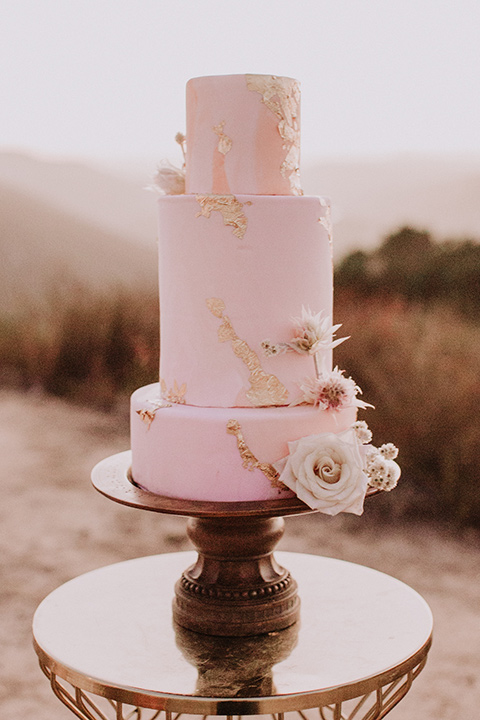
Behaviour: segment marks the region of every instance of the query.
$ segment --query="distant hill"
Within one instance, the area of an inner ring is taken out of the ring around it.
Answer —
[[[9,201],[0,208],[2,228],[2,248],[9,241],[10,267],[16,266],[17,282],[28,266],[42,276],[51,265],[74,269],[76,274],[98,282],[117,280],[138,282],[137,277],[151,278],[155,272],[156,208],[155,195],[145,189],[159,159],[132,167],[130,172],[97,167],[69,161],[52,161],[19,153],[0,152],[0,185]],[[333,210],[335,259],[339,259],[353,249],[375,247],[386,236],[406,224],[429,231],[438,239],[468,237],[480,240],[480,159],[443,159],[413,156],[400,156],[382,160],[302,162],[302,182],[305,194],[330,196]],[[8,233],[15,222],[22,233],[21,243],[14,242]],[[6,293],[0,287],[0,298]]]
[[[155,170],[155,163],[146,171],[143,178],[132,173],[131,179],[125,176],[77,162],[66,160],[50,160],[14,152],[0,152],[0,184],[27,194],[50,206],[122,238],[151,246],[156,240],[156,209],[155,194],[145,189]]]
[[[0,308],[10,309],[23,297],[38,298],[57,286],[67,287],[76,283],[97,290],[116,287],[156,287],[156,247],[153,241],[150,246],[134,243],[126,239],[57,208],[36,197],[0,183]]]
[[[325,195],[331,199],[333,211],[335,254],[337,258],[354,249],[374,247],[386,236],[404,225],[411,225],[416,228],[429,230],[437,239],[456,238],[468,238],[480,240],[480,158],[468,159],[446,159],[412,156],[398,156],[375,161],[371,160],[352,162],[319,162],[313,165],[302,164],[302,184],[306,194]]]

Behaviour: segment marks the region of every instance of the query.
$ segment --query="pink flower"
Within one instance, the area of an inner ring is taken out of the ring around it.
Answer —
[[[305,382],[300,386],[303,393],[303,402],[317,406],[325,410],[333,410],[338,411],[348,407],[356,406],[361,408],[372,407],[372,406],[357,398],[357,394],[361,392],[360,388],[356,385],[352,378],[346,378],[340,370],[336,367],[332,372],[323,372],[317,377],[312,377],[306,378]]]

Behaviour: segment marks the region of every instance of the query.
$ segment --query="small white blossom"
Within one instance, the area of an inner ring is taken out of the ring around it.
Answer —
[[[398,448],[392,443],[388,443],[382,445],[379,449],[379,451],[386,460],[394,460],[398,455]]]
[[[379,453],[375,453],[367,462],[367,473],[370,479],[375,480],[381,480],[385,474],[387,469],[386,461]]]
[[[261,346],[266,356],[274,356],[284,352],[289,348],[284,344],[274,344],[269,340],[265,340],[261,342]]]
[[[398,453],[397,448],[391,443],[383,446],[379,449],[373,446],[367,447],[366,462],[366,471],[369,485],[374,488],[386,491],[390,491],[397,485],[401,472],[400,468],[390,455],[395,449],[395,458]],[[390,457],[385,457],[384,451],[381,450],[387,448],[387,455]]]
[[[369,428],[365,421],[356,421],[352,426],[358,438],[361,443],[366,444],[370,443],[372,439],[372,433]]]

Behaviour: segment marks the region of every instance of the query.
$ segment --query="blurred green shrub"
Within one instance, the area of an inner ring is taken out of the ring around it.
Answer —
[[[410,301],[431,305],[442,302],[454,308],[464,316],[478,321],[480,317],[480,244],[470,240],[435,242],[430,233],[409,227],[404,227],[386,238],[379,248],[371,252],[357,251],[347,256],[338,266],[335,273],[335,287],[337,291],[351,291],[365,297],[384,297],[400,296]]]

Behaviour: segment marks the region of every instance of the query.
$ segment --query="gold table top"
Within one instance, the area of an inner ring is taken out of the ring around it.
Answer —
[[[141,558],[104,567],[75,578],[52,592],[38,607],[33,622],[34,644],[42,664],[48,671],[80,689],[122,703],[174,712],[217,715],[279,713],[339,703],[375,691],[414,672],[425,660],[431,643],[432,615],[426,602],[413,589],[392,577],[366,567],[319,556],[279,552],[274,554],[281,564],[289,568],[298,582],[301,601],[301,621],[284,631],[246,638],[213,638],[176,627],[172,621],[171,607],[175,582],[186,567],[195,561],[196,553],[174,553]]]

